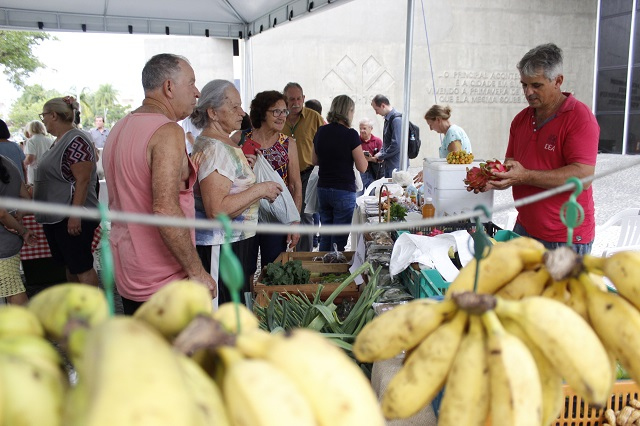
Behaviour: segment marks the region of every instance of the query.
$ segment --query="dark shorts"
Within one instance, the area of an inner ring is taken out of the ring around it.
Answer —
[[[95,230],[100,223],[96,221],[86,220],[82,220],[81,225],[82,230],[80,235],[76,236],[69,235],[67,228],[68,219],[66,218],[60,222],[55,224],[44,224],[43,228],[54,260],[58,263],[65,265],[71,274],[76,274],[85,272],[93,268],[94,259],[91,249]]]

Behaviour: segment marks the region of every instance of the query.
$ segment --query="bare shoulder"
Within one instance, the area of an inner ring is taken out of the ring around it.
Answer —
[[[157,129],[151,138],[148,146],[151,148],[158,144],[162,144],[164,148],[170,145],[180,146],[184,145],[185,134],[181,126],[180,126],[175,122],[171,122],[163,125]]]

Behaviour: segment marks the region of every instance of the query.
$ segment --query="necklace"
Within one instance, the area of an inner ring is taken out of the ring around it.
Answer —
[[[290,130],[291,135],[292,137],[296,136],[294,134],[295,130],[298,125],[300,121],[300,117],[299,115],[294,125],[292,126],[287,118],[286,123],[287,124]]]

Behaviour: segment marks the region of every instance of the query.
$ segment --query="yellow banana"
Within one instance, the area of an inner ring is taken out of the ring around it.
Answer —
[[[561,303],[566,304],[570,296],[568,289],[568,279],[558,281],[552,280],[550,284],[544,289],[541,295],[543,297],[555,300]]]
[[[536,269],[524,270],[508,283],[495,293],[495,294],[508,300],[519,300],[525,297],[541,295],[545,286],[549,280],[550,276],[545,266],[540,264]]]
[[[456,304],[450,299],[435,304],[431,299],[416,299],[408,303],[397,306],[375,318],[364,327],[357,336],[353,348],[353,353],[360,362],[371,362],[392,358],[402,352],[411,349],[421,342],[427,336],[439,327],[441,323],[451,318],[457,310]]]
[[[526,237],[521,237],[493,246],[491,251],[487,257],[481,260],[476,293],[493,294],[519,274],[526,267],[533,267],[541,263],[544,252],[540,249],[524,246],[530,243],[526,240],[516,242]],[[461,269],[458,275],[448,288],[447,295],[459,291],[470,291],[474,290],[477,262],[475,258]]]
[[[16,335],[5,337],[0,340],[0,354],[14,356],[32,364],[42,370],[54,375],[59,375],[63,373],[63,361],[61,355],[52,345],[52,344],[43,338],[31,335]]]
[[[611,388],[614,380],[606,350],[588,323],[574,311],[562,303],[543,297],[531,297],[515,302],[498,298],[495,311],[499,316],[511,319],[518,324],[564,378],[569,385],[588,403],[597,406],[604,406],[610,395]]]
[[[273,336],[271,333],[258,328],[245,331],[236,336],[235,346],[245,357],[252,358],[263,358],[267,352]]]
[[[483,327],[480,318],[475,315],[471,315],[469,329],[462,339],[447,378],[444,394],[440,408],[438,420],[438,426],[458,426],[462,425],[469,426],[481,426],[486,424],[486,420],[489,410],[489,368],[487,362],[487,354]]]
[[[584,267],[588,272],[595,273],[599,275],[603,275],[605,271],[603,271],[606,258],[593,256],[589,254],[585,254],[582,258],[582,263]]]
[[[190,394],[178,361],[170,346],[159,333],[143,322],[131,317],[114,317],[90,330],[86,337],[83,354],[76,366],[79,378],[78,385],[83,394],[74,394],[73,399],[78,405],[66,411],[72,413],[72,417],[63,423],[69,426],[110,426],[117,425],[154,426],[187,424],[197,426],[204,425],[195,403]]]
[[[635,381],[640,381],[640,331],[640,313],[632,304],[622,297],[612,293],[602,292],[589,282],[587,275],[581,274],[580,279],[585,286],[587,297],[587,305],[590,321],[594,329],[609,351],[614,355]]]
[[[52,286],[35,295],[30,301],[28,305],[29,310],[37,316],[47,335],[57,340],[62,340],[68,320],[74,319],[86,322],[90,326],[94,326],[104,321],[108,315],[108,307],[106,299],[102,290],[93,286],[75,283],[67,283]]]
[[[19,335],[32,335],[41,337],[44,336],[44,331],[37,317],[25,307],[17,305],[2,305],[0,308],[0,339],[6,336]]]
[[[319,426],[338,426],[357,425],[380,426],[385,424],[376,396],[369,381],[355,363],[340,349],[320,334],[307,329],[296,329],[289,332],[274,335],[265,359],[287,374],[298,387],[311,406]]]
[[[533,357],[527,347],[516,337],[505,331],[494,311],[488,311],[481,315],[488,335],[487,343],[491,396],[491,417],[493,426],[520,426],[524,425],[539,426],[542,420],[542,393],[538,370]]]
[[[571,308],[581,316],[589,323],[587,308],[586,293],[583,286],[576,277],[571,277],[568,282],[568,288],[570,296],[565,304]]]
[[[310,404],[298,387],[285,373],[268,361],[261,359],[243,359],[228,366],[224,379],[223,392],[230,419],[233,425],[240,426],[244,425],[259,426],[312,426],[317,424]]]
[[[238,327],[238,320],[240,323],[241,332],[245,332],[259,327],[259,320],[254,314],[243,305],[229,302],[221,305],[218,308],[212,315],[215,320],[219,321],[228,332],[235,334],[239,332]]]
[[[58,374],[52,374],[25,360],[13,355],[0,354],[0,386],[3,390],[3,410],[0,414],[0,424],[5,425],[36,426],[57,426],[62,425],[62,413],[66,387],[62,373]]]
[[[604,275],[611,280],[620,294],[638,309],[640,309],[640,252],[630,251],[614,253],[611,257],[605,259],[603,267]]]
[[[172,340],[188,325],[195,316],[202,314],[210,315],[212,308],[212,301],[210,292],[205,286],[195,281],[185,280],[180,280],[169,283],[154,294],[136,310],[134,317],[147,323],[160,332],[165,338]]]
[[[180,369],[184,375],[188,390],[196,405],[196,409],[200,411],[205,425],[226,426],[231,425],[224,404],[222,393],[216,384],[194,361],[187,357],[177,353],[177,356]]]
[[[468,316],[465,311],[458,311],[451,321],[443,324],[416,347],[406,359],[404,364],[397,374],[391,379],[383,396],[382,407],[385,417],[389,419],[407,418],[415,414],[434,398],[444,384],[460,344]]]
[[[521,340],[529,350],[533,357],[538,370],[542,393],[542,425],[550,425],[558,418],[564,406],[565,396],[562,388],[563,382],[562,376],[557,372],[549,360],[535,344],[531,340],[517,323],[507,318],[499,318],[506,331]]]

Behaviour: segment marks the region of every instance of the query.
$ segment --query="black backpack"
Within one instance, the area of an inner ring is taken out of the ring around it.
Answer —
[[[414,159],[418,156],[421,145],[420,134],[420,128],[409,120],[409,127],[408,150],[408,159]],[[400,112],[391,119],[393,121],[397,117],[403,117]]]

